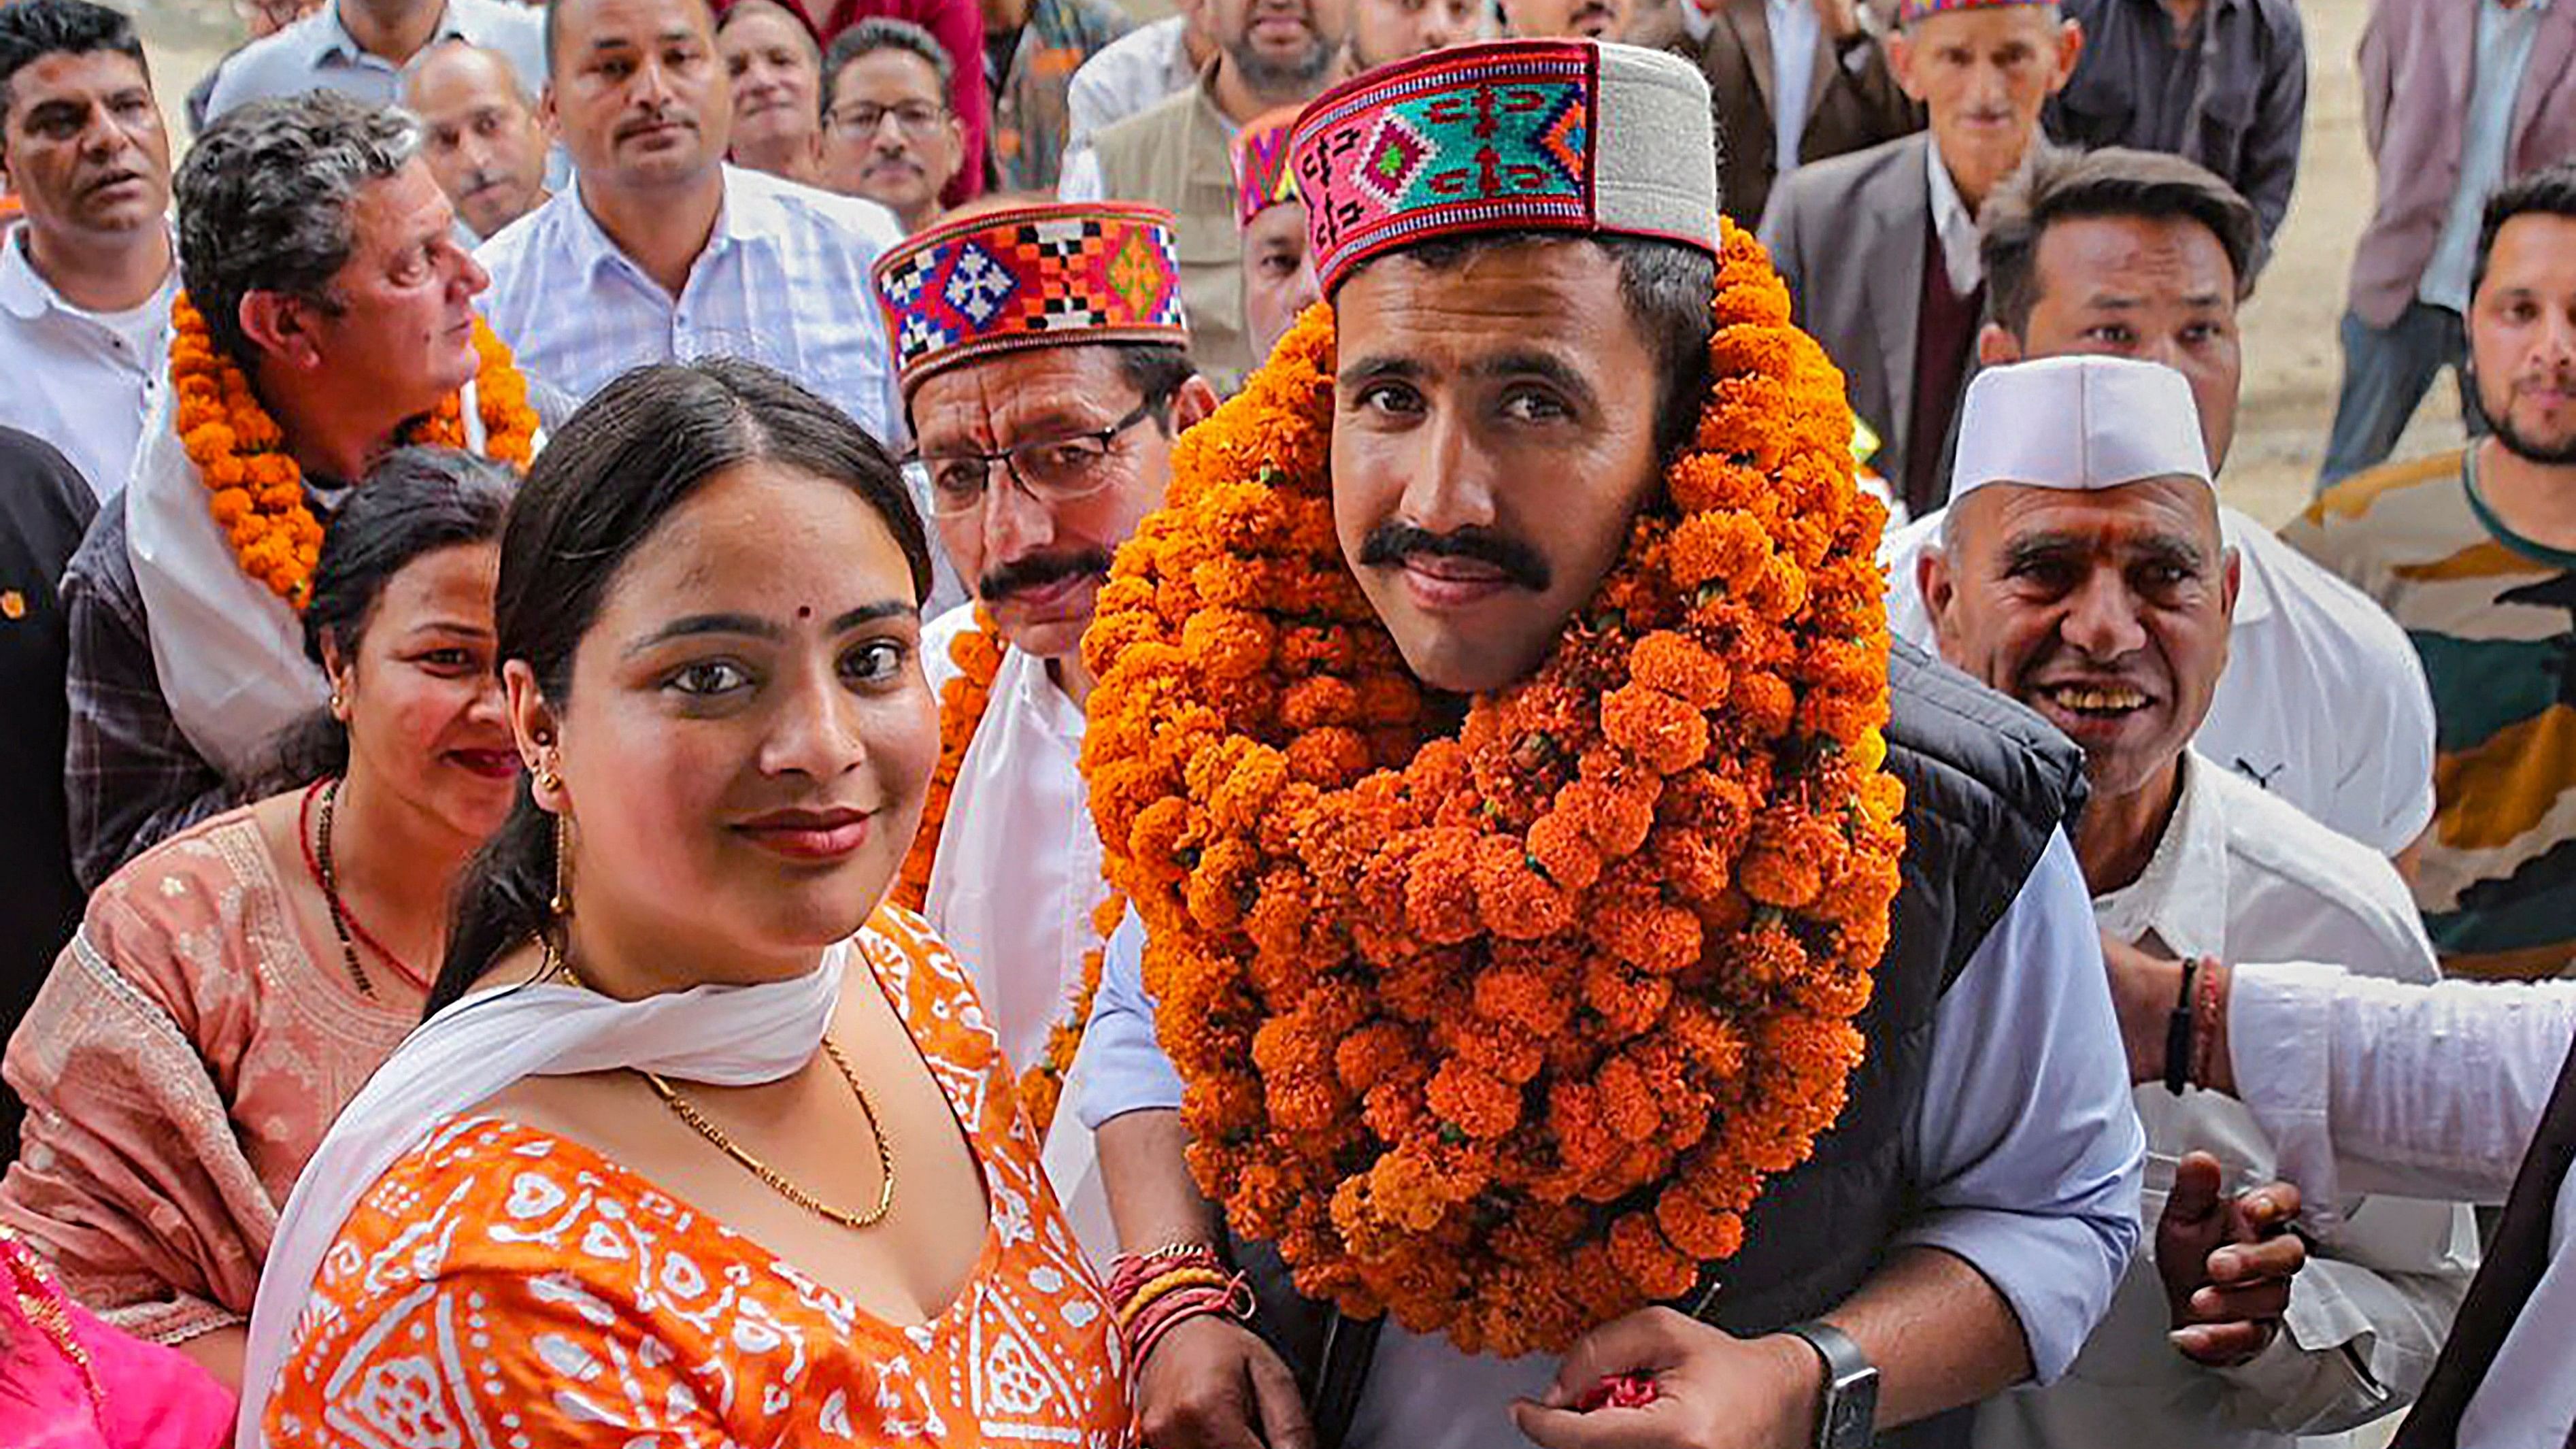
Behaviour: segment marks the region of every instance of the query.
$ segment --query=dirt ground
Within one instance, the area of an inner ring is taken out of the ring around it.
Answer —
[[[2373,174],[2363,144],[2353,59],[2369,0],[2302,0],[2310,57],[2311,88],[2301,176],[2273,259],[2244,317],[2246,386],[2239,436],[2225,485],[2230,501],[2266,522],[2281,522],[2305,504],[2330,421],[2340,365],[2336,334],[2352,247],[2370,212]],[[229,47],[233,23],[229,6],[201,0],[141,0],[138,5],[165,106],[173,112],[174,134],[186,134],[176,114],[187,88]],[[2456,397],[2446,380],[2436,386],[2400,450],[2401,457],[2437,450],[2458,437]],[[1138,14],[1167,12],[1169,0],[1128,0]]]

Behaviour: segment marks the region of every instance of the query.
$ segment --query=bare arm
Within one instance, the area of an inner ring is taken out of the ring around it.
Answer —
[[[1879,1368],[1878,1426],[1883,1431],[1988,1397],[2033,1375],[2032,1358],[2017,1315],[1994,1285],[1964,1259],[1935,1247],[1904,1247],[1826,1320],[1849,1335]]]

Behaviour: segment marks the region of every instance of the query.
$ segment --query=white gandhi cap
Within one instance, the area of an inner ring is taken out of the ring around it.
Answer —
[[[2104,356],[2060,356],[1989,368],[1975,375],[1966,391],[1949,497],[1952,504],[1981,487],[2002,484],[2065,490],[2102,490],[2159,478],[2186,478],[2213,486],[2196,407],[2187,382],[2178,372],[2159,364]]]

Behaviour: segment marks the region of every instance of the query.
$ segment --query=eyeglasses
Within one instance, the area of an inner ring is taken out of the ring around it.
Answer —
[[[887,107],[869,103],[857,103],[833,109],[828,118],[835,130],[854,138],[872,137],[886,118],[893,117],[900,135],[917,140],[931,135],[947,114],[939,107],[916,101]]]
[[[1099,492],[1111,482],[1114,474],[1106,466],[1114,439],[1160,411],[1164,400],[1150,397],[1115,423],[1099,429],[1024,443],[992,453],[962,452],[914,455],[929,476],[932,513],[941,518],[960,518],[977,512],[985,501],[993,466],[998,462],[1030,497],[1042,504],[1070,503]]]

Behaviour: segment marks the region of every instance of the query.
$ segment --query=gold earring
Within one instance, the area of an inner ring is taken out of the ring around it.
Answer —
[[[554,888],[548,909],[558,918],[570,915],[572,909],[569,894],[568,836],[569,832],[568,815],[559,811],[555,816],[554,837],[555,856],[554,865]]]
[[[329,696],[328,707],[334,717],[342,716],[345,712],[345,697],[336,687]]]
[[[559,774],[550,766],[540,770],[536,778],[536,784],[540,789],[550,793],[560,793],[563,783]]]

